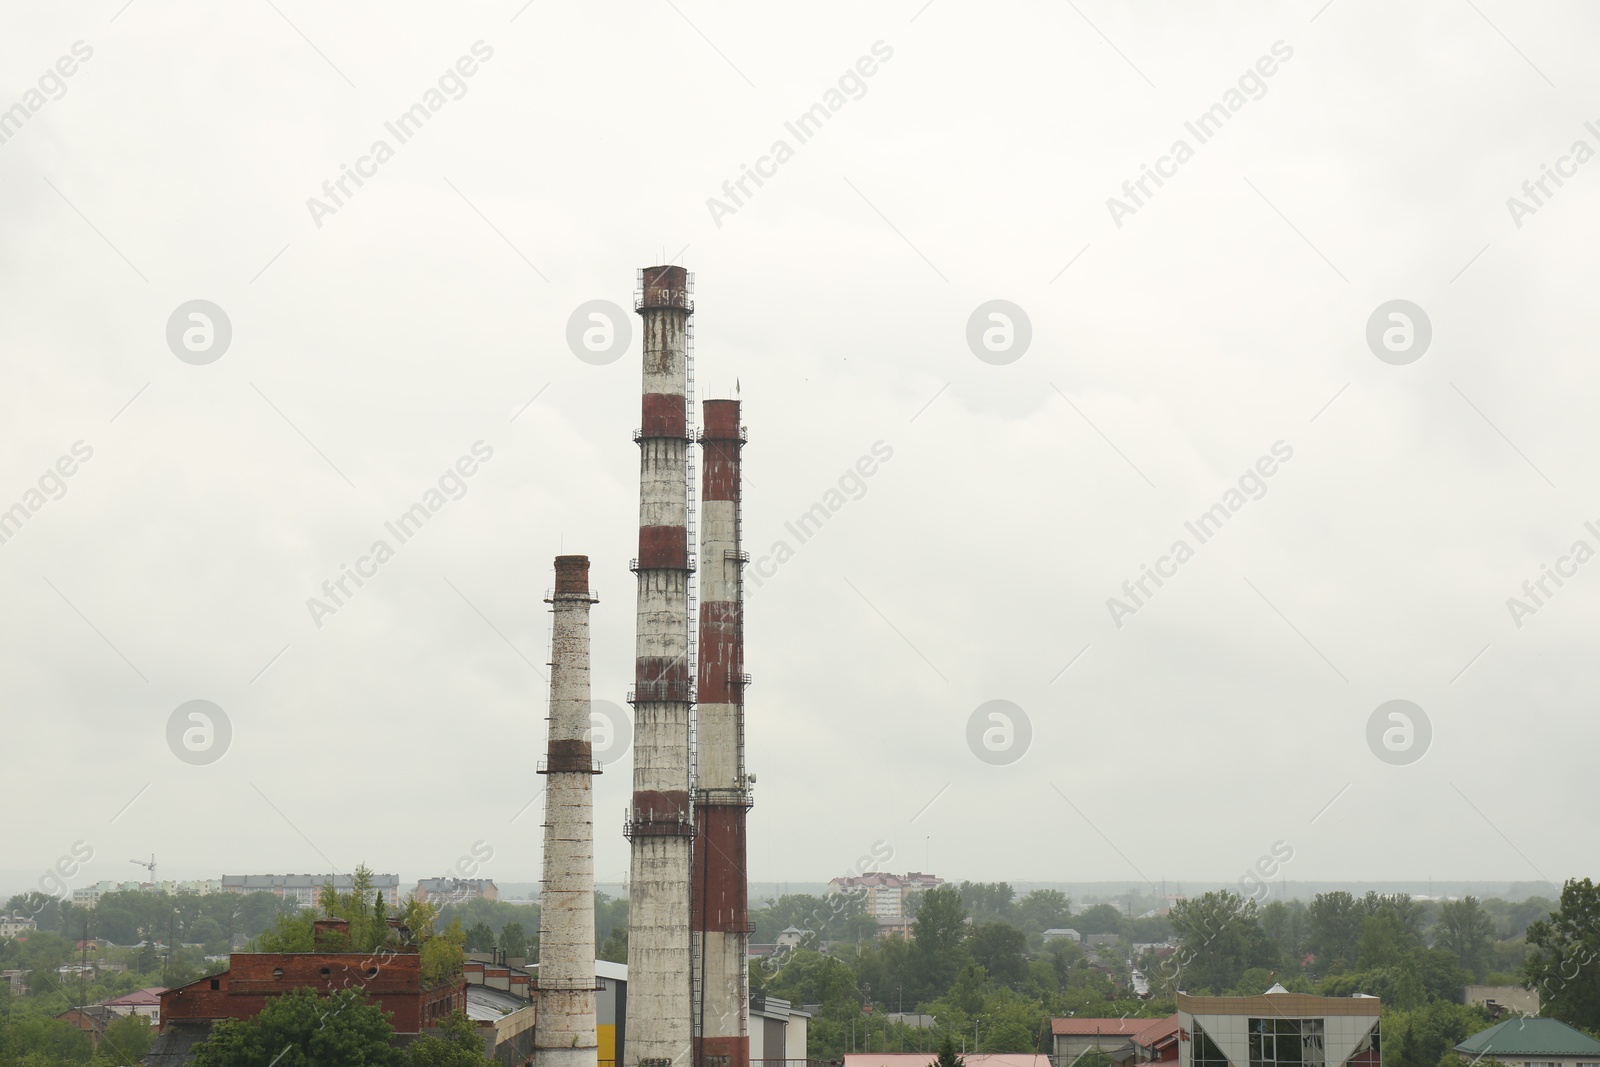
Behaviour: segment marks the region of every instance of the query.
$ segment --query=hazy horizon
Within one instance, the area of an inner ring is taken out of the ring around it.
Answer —
[[[927,868],[948,878],[1238,879],[1284,848],[1293,881],[1417,878],[1559,882],[1595,870],[1600,844],[1569,829],[1596,798],[1593,623],[1600,606],[1600,497],[1586,480],[1599,384],[1589,231],[1600,217],[1600,168],[1587,168],[1595,8],[1303,2],[1182,6],[908,3],[771,9],[707,0],[610,10],[506,3],[187,8],[112,0],[18,10],[0,46],[0,190],[15,225],[0,255],[0,517],[0,696],[8,710],[0,774],[12,791],[0,861],[30,886],[82,843],[95,857],[65,881],[130,880],[153,852],[163,872],[446,871],[492,847],[478,874],[510,883],[538,878],[552,557],[585,552],[593,561],[593,694],[623,738],[635,655],[641,329],[630,309],[636,268],[675,261],[696,272],[696,397],[743,400],[748,693],[749,869],[772,875]],[[597,878],[622,879],[632,757],[618,740],[594,789]],[[416,506],[430,517],[403,539],[389,528]]]

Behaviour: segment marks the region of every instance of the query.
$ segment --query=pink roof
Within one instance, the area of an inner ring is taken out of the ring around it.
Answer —
[[[1119,1034],[1131,1038],[1149,1025],[1151,1020],[1143,1018],[1127,1018],[1066,1017],[1051,1019],[1052,1034],[1058,1036],[1091,1036],[1105,1034],[1110,1035]]]
[[[123,1006],[159,1006],[159,994],[166,992],[166,987],[147,987],[104,1002],[108,1005]]]
[[[1154,1019],[1135,1017],[1114,1018],[1080,1017],[1052,1018],[1052,1034],[1056,1036],[1122,1036],[1133,1042],[1148,1047],[1178,1031],[1178,1016],[1174,1014],[1167,1017]]]
[[[1165,1018],[1153,1020],[1146,1026],[1133,1035],[1133,1041],[1142,1046],[1149,1047],[1168,1038],[1175,1036],[1179,1028],[1179,1016],[1175,1013]]]
[[[844,1055],[844,1067],[930,1067],[938,1057],[935,1053],[853,1053]],[[1048,1056],[1040,1054],[968,1053],[963,1056],[968,1067],[1050,1067]]]

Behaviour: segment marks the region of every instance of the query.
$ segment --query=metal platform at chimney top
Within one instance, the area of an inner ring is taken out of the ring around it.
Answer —
[[[630,840],[636,836],[686,837],[694,837],[694,827],[692,821],[686,816],[680,816],[675,819],[649,820],[637,820],[631,817],[625,817],[623,831],[624,837]]]

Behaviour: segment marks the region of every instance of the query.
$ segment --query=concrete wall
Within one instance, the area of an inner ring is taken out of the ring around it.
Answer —
[[[1511,986],[1497,986],[1476,985],[1465,988],[1465,1003],[1485,1005],[1490,1001],[1514,1014],[1538,1015],[1540,1008],[1540,999],[1537,991]]]

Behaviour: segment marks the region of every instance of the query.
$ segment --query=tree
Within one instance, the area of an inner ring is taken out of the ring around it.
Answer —
[[[1014,889],[1006,882],[985,883],[963,882],[959,886],[963,906],[974,921],[1000,920],[1009,921],[1014,913]]]
[[[618,963],[626,963],[628,955],[628,927],[625,923],[613,927],[601,946],[597,954],[600,959]]]
[[[7,914],[25,915],[33,918],[39,931],[59,931],[62,927],[62,899],[36,889],[12,896],[1,911]]]
[[[367,1004],[362,993],[352,989],[341,990],[327,998],[319,998],[311,989],[299,989],[268,1000],[260,1012],[250,1020],[223,1020],[217,1023],[209,1039],[197,1046],[192,1063],[197,1067],[399,1067],[402,1060],[391,1044],[393,1028],[385,1012]]]
[[[1317,966],[1323,975],[1352,967],[1356,962],[1362,924],[1366,917],[1362,903],[1347,892],[1337,891],[1315,895],[1307,909],[1307,939],[1310,950],[1316,957]]]
[[[877,921],[865,911],[866,894],[861,889],[831,893],[824,897],[801,894],[787,894],[765,902],[763,907],[752,909],[751,918],[756,927],[755,938],[769,943],[775,940],[779,932],[790,926],[814,932],[822,940],[857,942],[874,938],[877,934]],[[626,911],[612,919],[612,925],[626,921]],[[910,899],[914,901],[918,895],[913,893]],[[597,925],[601,917],[597,911]]]
[[[454,1011],[442,1022],[436,1033],[425,1034],[407,1046],[403,1058],[403,1067],[493,1067],[494,1061],[484,1054],[484,1043],[475,1024],[459,1011]]]
[[[1412,966],[1416,971],[1426,992],[1430,998],[1460,1003],[1464,999],[1466,986],[1475,979],[1472,973],[1462,967],[1456,954],[1446,949],[1439,948],[1422,951],[1414,956]]]
[[[1026,937],[1021,930],[1002,922],[989,922],[973,928],[970,939],[970,949],[973,960],[984,969],[993,980],[1008,987],[1017,988],[1028,976],[1027,962],[1024,955]]]
[[[1566,881],[1561,892],[1559,907],[1545,918],[1528,924],[1525,939],[1534,950],[1524,965],[1523,978],[1540,993],[1542,1014],[1590,1031],[1600,1028],[1600,886],[1588,879]]]
[[[496,947],[496,938],[493,930],[487,923],[481,921],[473,923],[465,932],[465,950],[472,952],[490,952]]]
[[[1125,918],[1115,906],[1108,904],[1097,904],[1086,909],[1074,919],[1073,926],[1086,936],[1093,933],[1111,933],[1121,935]]]
[[[1360,908],[1365,916],[1391,915],[1406,935],[1420,940],[1426,911],[1424,904],[1403,893],[1391,894],[1381,894],[1370,890],[1360,902]]]
[[[117,945],[132,945],[140,940],[137,920],[133,913],[123,908],[111,904],[95,908],[93,927],[93,934]]]
[[[1299,972],[1306,949],[1307,924],[1305,903],[1297,900],[1289,902],[1274,900],[1261,907],[1259,913],[1261,929],[1273,953],[1273,963],[1279,968]]]
[[[202,917],[189,926],[188,931],[189,940],[209,946],[225,943],[225,936],[221,924],[215,919],[208,917]]]
[[[1084,958],[1083,947],[1077,942],[1067,938],[1057,938],[1044,945],[1044,962],[1048,963],[1053,973],[1057,987],[1064,990],[1069,985],[1069,973],[1073,965],[1080,963]]]
[[[363,862],[353,871],[351,889],[344,893],[337,892],[331,882],[324,885],[319,903],[325,917],[345,919],[349,924],[348,945],[332,944],[332,948],[346,948],[350,951],[372,951],[383,947],[392,937],[380,891],[374,887],[373,872]]]
[[[627,927],[629,920],[629,901],[625,898],[616,899],[603,892],[596,891],[595,900],[596,944],[602,943],[617,926]],[[531,928],[537,936],[539,925],[535,924]]]
[[[956,1052],[952,1036],[947,1032],[943,1037],[938,1055],[932,1067],[966,1067],[966,1060]]]
[[[1400,1044],[1397,1067],[1428,1067],[1427,1063],[1423,1060],[1413,1028],[1409,1023],[1403,1033]]]
[[[152,973],[160,967],[160,958],[152,942],[147,941],[141,948],[135,962],[135,967],[140,973],[147,974]]]
[[[116,1018],[107,1025],[102,1035],[100,1045],[101,1050],[115,1055],[111,1062],[119,1064],[134,1064],[140,1062],[153,1044],[156,1031],[148,1018],[138,1015]]]
[[[1437,921],[1433,929],[1434,946],[1453,952],[1463,967],[1469,971],[1474,979],[1481,979],[1488,969],[1491,945],[1495,937],[1494,922],[1477,898],[1469,895],[1460,900],[1448,901],[1441,904]]]
[[[419,944],[435,933],[440,916],[440,907],[432,901],[409,898],[401,915],[403,929],[411,944]]]
[[[1250,967],[1267,965],[1271,954],[1260,929],[1255,901],[1245,899],[1230,891],[1211,891],[1201,896],[1180,901],[1173,907],[1171,915],[1174,930],[1180,940],[1180,951],[1175,957],[1180,974],[1180,987],[1189,993],[1206,989],[1219,994],[1236,986]]]
[[[1421,948],[1420,938],[1409,930],[1398,915],[1389,910],[1380,910],[1363,920],[1357,950],[1357,964],[1362,970],[1406,965]]]
[[[966,914],[957,887],[941,886],[920,892],[917,917],[913,926],[914,940],[906,986],[913,990],[912,999],[932,999],[950,986],[965,959]]]
[[[1026,932],[1041,932],[1048,929],[1057,929],[1069,927],[1071,920],[1071,900],[1058,890],[1042,889],[1032,891],[1017,902],[1016,909],[1019,926]]]
[[[426,988],[454,978],[462,973],[465,961],[464,945],[465,936],[458,918],[452,920],[443,932],[436,935],[430,930],[417,934],[421,960],[421,979]]]
[[[255,937],[270,926],[275,920],[279,911],[279,899],[266,892],[256,892],[238,898],[230,894],[214,896],[237,903],[237,908],[232,912],[229,933],[242,935],[247,938]]]
[[[958,947],[965,935],[967,913],[958,890],[952,887],[942,886],[924,891],[920,894],[921,902],[913,928],[916,942],[930,951],[947,952]]]
[[[16,1017],[0,1030],[0,1062],[17,1063],[23,1067],[54,1067],[58,1064],[87,1063],[91,1055],[91,1042],[88,1035],[66,1021],[34,1015]]]
[[[279,914],[271,927],[260,933],[253,943],[256,949],[263,952],[287,953],[294,952],[311,952],[314,948],[314,935],[312,921],[309,916],[298,912],[287,914]]]
[[[1458,1064],[1453,1061],[1453,1047],[1473,1034],[1492,1024],[1482,1007],[1435,1001],[1410,1011],[1392,1011],[1386,1000],[1382,1022],[1385,1045],[1385,1062],[1394,1067],[1403,1055],[1404,1036],[1409,1030],[1416,1047],[1415,1059],[1425,1067],[1467,1067],[1464,1061]],[[1492,1061],[1478,1060],[1475,1067],[1497,1067]]]
[[[825,1015],[840,1015],[858,1013],[863,997],[851,968],[844,960],[806,949],[797,949],[788,954],[776,969],[766,975],[766,990],[794,1002],[820,1004]]]
[[[1497,936],[1503,939],[1516,937],[1523,934],[1526,928],[1532,921],[1544,917],[1555,910],[1556,902],[1541,896],[1534,896],[1514,903],[1493,899],[1485,901],[1485,909],[1495,921]]]
[[[508,957],[527,957],[527,938],[521,923],[513,921],[508,923],[502,928],[499,938],[499,945],[502,952]]]

